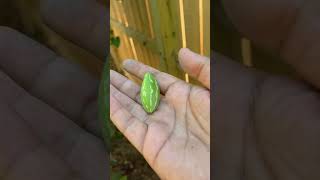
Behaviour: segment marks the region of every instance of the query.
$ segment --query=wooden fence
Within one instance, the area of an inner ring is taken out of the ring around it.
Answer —
[[[111,54],[117,68],[121,70],[121,64],[124,59],[135,59],[180,78],[188,80],[188,76],[182,72],[181,67],[179,69],[177,53],[181,47],[186,47],[194,51],[209,57],[210,55],[210,0],[110,0],[110,17],[111,28],[116,36],[120,37],[120,48],[111,47]]]

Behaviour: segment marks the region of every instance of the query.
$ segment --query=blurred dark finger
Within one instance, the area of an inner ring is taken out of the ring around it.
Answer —
[[[91,121],[97,121],[96,113],[92,110],[97,99],[98,81],[91,76],[81,68],[58,56],[53,52],[34,41],[13,30],[2,27],[0,29],[0,69],[7,74],[16,82],[34,96],[41,99],[79,124],[85,127],[87,123],[91,124]]]
[[[65,38],[95,54],[99,58],[105,59],[109,50],[109,9],[104,6],[100,3],[94,0],[41,0],[41,10],[43,18],[46,24],[51,28],[60,34]]]
[[[320,30],[318,21],[320,2],[316,0],[305,1],[307,0],[299,0],[295,1],[289,0],[284,0],[280,1],[276,0],[246,0],[242,1],[232,0],[225,0],[224,2],[225,8],[229,16],[240,32],[242,33],[257,44],[276,54],[280,54],[284,60],[295,68],[297,72],[301,74],[304,78],[316,88],[320,88],[320,60],[319,62],[320,53],[319,49],[320,43]]]
[[[102,141],[85,130],[81,128],[75,123],[51,107],[46,103],[32,96],[23,89],[4,73],[0,70],[0,123],[4,125],[0,126],[1,144],[0,153],[2,158],[0,160],[0,174],[3,178],[3,172],[9,169],[3,169],[6,165],[11,166],[11,170],[7,176],[12,177],[20,177],[21,173],[28,171],[29,172],[37,170],[36,174],[40,175],[50,175],[50,167],[54,168],[63,167],[64,171],[76,171],[76,174],[84,179],[103,179],[108,175],[106,171],[107,167],[107,156],[105,156],[106,150]],[[46,152],[46,156],[41,156],[38,152]],[[41,161],[44,157],[47,161]],[[23,158],[23,162],[19,159],[16,158]],[[60,175],[61,172],[54,172]],[[65,167],[66,163],[70,166]],[[91,152],[89,155],[87,152]]]
[[[243,149],[244,130],[248,122],[248,117],[252,116],[252,110],[250,104],[258,81],[254,73],[243,66],[233,61],[214,52],[211,59],[213,77],[212,86],[213,93],[211,98],[213,99],[211,107],[211,114],[213,114],[213,120],[211,124],[211,133],[213,133],[212,137],[216,137],[214,141],[213,150],[212,152],[215,154],[215,163],[220,165],[214,171],[215,177],[222,179],[227,176],[231,179],[238,179],[238,167],[239,169],[243,158],[243,153],[238,149]]]

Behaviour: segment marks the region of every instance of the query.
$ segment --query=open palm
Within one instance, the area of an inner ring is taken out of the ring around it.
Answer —
[[[147,114],[143,109],[140,103],[140,86],[116,72],[111,71],[111,83],[110,87],[111,95],[110,101],[111,109],[111,119],[118,128],[143,155],[151,166],[158,174],[162,179],[208,179],[210,175],[210,94],[209,90],[210,86],[210,67],[209,59],[193,53],[186,49],[182,49],[179,54],[180,63],[187,73],[197,78],[206,88],[191,85],[168,74],[159,71],[135,61],[129,60],[124,63],[124,68],[132,74],[140,78],[147,72],[153,73],[159,83],[162,95],[158,109],[153,114]]]
[[[214,123],[212,133],[214,138],[212,151],[214,155],[213,166],[213,178],[221,180],[237,179],[260,180],[279,179],[284,180],[301,179],[316,180],[320,179],[320,160],[320,143],[319,139],[320,131],[320,100],[319,96],[320,82],[320,55],[319,51],[320,33],[318,17],[319,7],[319,1],[315,0],[308,1],[304,0],[295,1],[287,0],[280,1],[274,0],[223,0],[224,8],[233,23],[241,33],[261,48],[278,55],[294,69],[299,78],[287,77],[260,72],[243,66],[216,53],[211,57],[214,63],[212,71],[215,84],[213,88],[215,95],[213,103],[214,107]],[[255,58],[255,62],[260,60]]]
[[[42,45],[14,30],[6,27],[0,27],[0,164],[0,179],[11,180],[60,180],[67,179],[100,180],[108,178],[108,158],[105,146],[103,142],[97,116],[97,95],[99,82],[86,71]],[[106,9],[95,1],[56,1],[45,0],[41,1],[45,23],[65,38],[86,49],[102,59],[105,57],[107,44],[107,15]],[[68,17],[85,17],[88,19],[70,24]],[[93,31],[97,27],[96,39],[88,33]],[[72,9],[64,10],[69,7],[66,3],[72,3]],[[89,24],[94,20],[100,25]]]

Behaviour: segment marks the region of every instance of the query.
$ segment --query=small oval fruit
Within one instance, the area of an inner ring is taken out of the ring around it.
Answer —
[[[153,74],[149,73],[146,73],[143,80],[140,93],[141,98],[141,102],[144,109],[147,113],[153,113],[157,108],[159,104],[160,98],[160,89],[158,83]]]

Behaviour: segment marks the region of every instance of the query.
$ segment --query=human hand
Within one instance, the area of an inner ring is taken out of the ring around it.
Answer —
[[[108,178],[108,156],[100,132],[100,127],[97,120],[97,94],[99,82],[79,67],[59,56],[42,45],[11,29],[1,26],[0,31],[0,135],[0,179],[15,180],[32,180],[83,179],[87,180],[104,179]],[[101,58],[105,58],[108,42],[106,37],[108,33],[107,28],[106,9],[93,1],[80,0],[74,1],[51,0],[53,1],[42,1],[42,7],[46,23],[65,38],[94,53]],[[77,17],[82,20],[70,22],[70,17]]]
[[[224,5],[227,13],[240,32],[255,43],[273,53],[277,53],[303,77],[304,81],[291,79],[260,72],[239,65],[216,53],[212,56],[213,68],[213,78],[216,83],[213,87],[214,97],[213,106],[215,107],[213,112],[214,116],[213,133],[214,141],[212,152],[214,156],[213,167],[213,179],[281,179],[285,180],[298,179],[320,179],[319,162],[320,143],[318,139],[320,130],[320,102],[319,98],[320,78],[320,66],[318,46],[320,40],[317,13],[319,9],[319,1],[305,1],[247,0],[243,1],[225,0]]]
[[[210,179],[210,78],[210,62],[208,58],[198,55],[186,49],[181,49],[179,55],[180,63],[183,69],[192,76],[198,79],[205,87],[200,87],[189,84],[170,75],[157,70],[133,60],[128,60],[124,62],[124,69],[141,79],[147,71],[154,74],[159,84],[162,95],[158,109],[153,114],[147,114],[143,109],[140,102],[140,86],[125,77],[114,71],[110,71],[110,118],[115,125],[145,158],[150,165],[162,179],[195,179],[199,180],[204,179]]]

